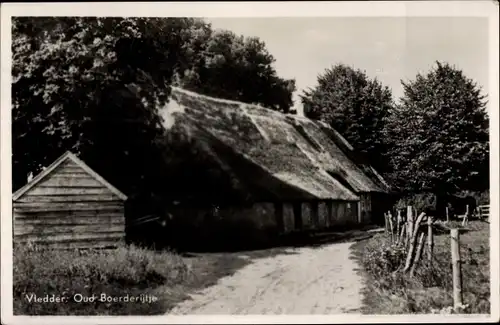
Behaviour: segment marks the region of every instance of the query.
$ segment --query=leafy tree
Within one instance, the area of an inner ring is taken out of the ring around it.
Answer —
[[[387,126],[387,138],[390,139],[389,152],[390,162],[393,168],[392,180],[404,191],[417,192],[429,191],[438,194],[450,194],[465,190],[488,190],[489,172],[489,153],[488,118],[485,108],[486,103],[480,89],[474,81],[466,77],[462,71],[445,63],[438,63],[427,75],[418,74],[414,81],[402,82],[405,94],[390,116]]]
[[[42,17],[38,18],[23,17],[13,19],[13,81],[12,85],[13,143],[13,186],[15,190],[24,184],[28,173],[37,173],[66,150],[77,152],[94,168],[118,187],[127,192],[139,192],[141,187],[150,186],[158,179],[157,171],[152,164],[161,152],[155,145],[163,132],[156,108],[165,104],[170,90],[168,86],[175,71],[183,60],[183,41],[193,21],[188,19],[128,18]]]
[[[278,78],[271,64],[274,60],[260,40],[240,37],[228,32],[213,32],[210,25],[201,19],[177,18],[22,17],[13,19],[13,55],[12,82],[13,190],[25,184],[28,173],[37,174],[67,149],[78,153],[93,168],[116,186],[128,194],[162,192],[165,169],[162,165],[166,153],[165,134],[158,111],[167,102],[172,81],[205,94],[251,102],[256,102],[285,111],[291,106],[291,95],[295,82]]]
[[[359,153],[377,169],[382,172],[387,171],[387,164],[384,156],[386,149],[383,136],[385,120],[393,104],[391,90],[384,86],[376,79],[372,80],[361,70],[356,70],[343,64],[338,64],[317,77],[318,85],[313,89],[306,91],[300,96],[304,107],[304,115],[312,119],[320,120],[330,125],[345,137],[356,149]]]
[[[198,54],[195,58],[191,69],[185,72],[178,82],[185,88],[208,95],[228,99],[237,100],[250,103],[257,103],[273,109],[288,113],[293,105],[292,94],[295,90],[295,81],[283,79],[277,76],[276,72],[272,65],[275,60],[265,47],[265,43],[254,37],[245,37],[236,35],[232,32],[223,30],[211,31],[206,30],[199,34],[199,38],[206,41],[198,43]]]

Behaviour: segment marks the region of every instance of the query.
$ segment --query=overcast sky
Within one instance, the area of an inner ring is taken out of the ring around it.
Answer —
[[[246,36],[257,36],[266,43],[268,50],[276,59],[275,67],[279,75],[286,78],[295,78],[298,90],[294,97],[296,104],[300,104],[297,95],[307,88],[316,86],[317,76],[327,68],[337,63],[343,63],[365,71],[371,77],[376,77],[392,89],[394,98],[398,98],[402,93],[400,80],[413,79],[418,72],[428,71],[436,60],[446,61],[462,69],[467,76],[475,80],[487,93],[488,87],[488,22],[486,18],[471,18],[455,17],[437,18],[431,17],[389,18],[371,17],[356,18],[346,17],[322,17],[318,18],[299,17],[295,18],[210,18],[213,27],[227,29]],[[301,113],[301,106],[296,107]]]

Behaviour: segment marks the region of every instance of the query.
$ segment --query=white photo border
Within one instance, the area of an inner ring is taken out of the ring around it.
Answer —
[[[148,2],[108,3],[104,2],[82,3],[2,3],[1,8],[1,126],[0,130],[1,228],[1,319],[4,324],[158,324],[166,323],[199,324],[212,324],[303,323],[409,323],[430,322],[445,323],[468,322],[497,322],[499,318],[499,204],[499,175],[498,171],[499,143],[499,9],[497,0],[482,1],[336,1],[324,2],[312,1],[290,2]],[[489,18],[489,87],[488,91],[490,127],[490,186],[491,226],[490,247],[491,275],[491,315],[399,315],[395,316],[369,315],[294,315],[272,316],[257,315],[239,316],[228,315],[144,316],[13,316],[12,259],[12,245],[11,112],[11,20],[12,16],[55,16],[176,17],[359,17],[483,17]]]

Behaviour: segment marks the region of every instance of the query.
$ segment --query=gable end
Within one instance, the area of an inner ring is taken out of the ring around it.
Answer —
[[[58,174],[62,175],[61,171],[70,171],[70,175],[75,175],[79,174],[83,176],[87,175],[88,187],[83,193],[78,191],[74,187],[73,190],[75,195],[90,193],[101,194],[105,194],[104,190],[110,192],[125,202],[127,196],[110,184],[88,166],[75,155],[68,151],[61,156],[48,167],[35,177],[28,183],[13,194],[13,201],[17,201],[23,196],[31,190],[35,190],[36,185],[41,185],[45,182],[51,180],[54,185],[49,185],[49,188],[57,188],[58,184],[57,181],[51,179],[50,177]],[[69,188],[71,192],[71,184]]]

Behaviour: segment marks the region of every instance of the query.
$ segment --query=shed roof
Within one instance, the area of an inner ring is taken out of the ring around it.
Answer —
[[[69,160],[75,163],[91,176],[107,188],[113,193],[117,195],[121,200],[127,200],[127,196],[120,191],[108,182],[77,157],[76,155],[69,151],[67,151],[57,159],[50,165],[36,176],[24,186],[17,190],[13,195],[13,200],[15,201],[22,197],[28,191],[50,175],[55,171],[58,166]]]

